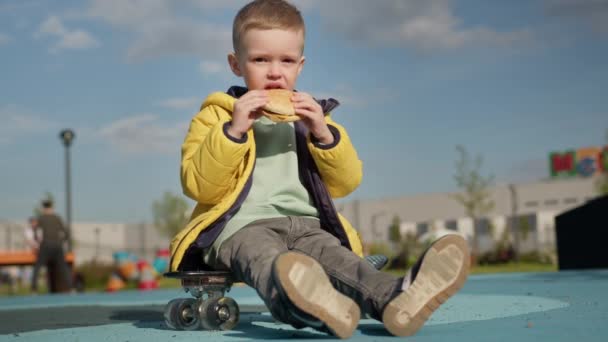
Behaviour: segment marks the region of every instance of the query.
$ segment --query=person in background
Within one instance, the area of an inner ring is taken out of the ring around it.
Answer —
[[[25,244],[32,252],[37,253],[40,246],[41,235],[39,230],[38,223],[38,217],[30,217],[28,221],[29,222],[29,226],[25,228],[24,233],[24,238]]]
[[[38,226],[38,218],[33,216],[28,219],[28,225],[24,228],[23,232],[24,244],[24,248],[29,251],[36,255],[38,251],[40,245],[41,235]],[[32,266],[21,266],[19,270],[19,288],[24,284],[26,284],[31,280],[32,276]]]
[[[32,282],[31,286],[32,292],[38,292],[37,278],[41,267],[45,266],[49,275],[49,288],[50,292],[63,292],[68,291],[71,287],[71,280],[70,269],[65,259],[64,246],[64,242],[69,240],[70,234],[59,216],[55,214],[52,201],[44,200],[42,203],[42,213],[37,219],[42,238],[40,242],[37,258],[32,275]]]

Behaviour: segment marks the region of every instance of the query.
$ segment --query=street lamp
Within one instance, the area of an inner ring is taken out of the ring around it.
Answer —
[[[508,184],[508,188],[510,193],[512,217],[511,222],[511,228],[514,239],[515,248],[514,249],[514,257],[516,262],[519,261],[520,240],[519,235],[519,222],[517,217],[518,211],[518,206],[517,208],[518,201],[517,194],[517,190],[514,184]]]
[[[65,148],[65,175],[66,197],[66,216],[67,228],[71,236],[71,179],[70,160],[70,156],[69,149],[75,137],[74,131],[70,129],[65,129],[60,132],[60,138],[62,141]],[[71,242],[68,242],[68,249],[71,250]]]
[[[95,237],[95,252],[94,259],[93,259],[96,264],[97,261],[99,256],[100,244],[100,236],[99,238],[100,233],[100,229],[101,228],[97,227],[94,229]]]

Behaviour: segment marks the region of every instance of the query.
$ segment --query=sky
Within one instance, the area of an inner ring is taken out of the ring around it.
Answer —
[[[483,156],[482,174],[493,175],[496,184],[535,181],[549,177],[548,153],[605,144],[608,125],[608,0],[426,0],[302,0],[293,2],[302,10],[307,28],[304,68],[296,87],[320,99],[333,97],[342,103],[331,115],[347,129],[365,167],[362,185],[345,200],[397,197],[458,190],[453,178],[457,144],[464,146],[471,155]],[[230,73],[225,57],[231,50],[231,24],[236,11],[247,2],[236,0],[108,0],[70,1],[0,0],[0,220],[29,217],[45,193],[50,192],[56,200],[59,213],[65,213],[65,150],[58,136],[61,129],[72,128],[77,135],[70,149],[72,180],[72,216],[74,221],[137,222],[152,220],[152,203],[167,191],[181,195],[179,176],[180,147],[191,120],[208,94],[244,83]]]

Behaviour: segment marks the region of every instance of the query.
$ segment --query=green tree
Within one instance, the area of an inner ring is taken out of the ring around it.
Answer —
[[[598,178],[596,182],[596,190],[600,196],[604,195],[608,195],[608,151],[604,150],[602,154],[603,158],[602,161],[603,165],[603,171]],[[608,147],[608,130],[606,130],[606,143]]]
[[[401,240],[400,223],[400,219],[398,216],[394,216],[391,224],[389,227],[389,241],[391,241],[394,245],[398,245]]]
[[[528,217],[520,217],[519,222],[519,230],[521,234],[522,240],[525,241],[527,240],[529,235],[531,231],[531,225]]]
[[[164,236],[172,237],[185,227],[188,221],[189,215],[188,211],[189,206],[185,198],[174,194],[170,192],[165,192],[161,199],[153,201],[152,208],[154,219],[154,225]]]
[[[599,178],[596,185],[598,194],[600,195],[608,195],[608,171],[605,171]]]
[[[466,215],[473,221],[473,233],[472,254],[477,256],[479,246],[476,228],[478,219],[484,217],[494,208],[495,204],[490,195],[489,188],[493,182],[493,176],[482,176],[481,169],[483,162],[483,158],[479,155],[472,158],[463,146],[457,144],[456,149],[458,153],[458,157],[455,163],[456,171],[454,175],[454,179],[457,185],[463,192],[451,196],[464,207]]]

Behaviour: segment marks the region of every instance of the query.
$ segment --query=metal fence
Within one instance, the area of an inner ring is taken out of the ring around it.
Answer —
[[[153,224],[141,223],[136,224],[122,223],[76,223],[72,225],[71,233],[72,239],[72,249],[75,255],[75,261],[77,265],[93,260],[109,263],[113,262],[113,255],[117,252],[130,252],[140,258],[152,261],[159,249],[165,249],[169,247],[170,238],[160,234]],[[27,222],[19,222],[4,220],[0,222],[0,251],[15,251],[27,249],[24,232],[27,227]]]

